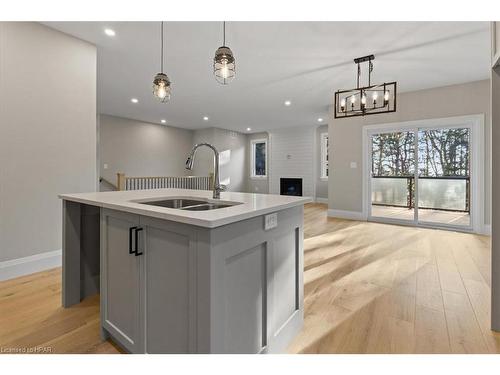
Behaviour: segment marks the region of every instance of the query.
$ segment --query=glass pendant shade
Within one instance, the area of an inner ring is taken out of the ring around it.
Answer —
[[[235,76],[235,61],[231,48],[224,46],[218,48],[215,54],[214,61],[214,73],[216,80],[220,83],[225,85],[229,83]]]
[[[153,94],[160,102],[165,103],[170,100],[171,92],[171,83],[167,75],[163,73],[158,73],[155,77],[153,83]]]

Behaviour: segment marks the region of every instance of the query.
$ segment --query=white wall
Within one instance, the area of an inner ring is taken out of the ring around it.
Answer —
[[[96,47],[85,42],[36,23],[0,22],[0,161],[0,262],[61,249],[61,232],[62,214],[61,201],[56,197],[60,193],[95,191],[97,178],[96,173]]]
[[[280,194],[280,178],[303,178],[303,196],[315,197],[316,168],[317,164],[316,159],[316,127],[301,127],[299,128],[288,128],[269,131],[269,191],[272,194]]]
[[[448,117],[477,114],[485,114],[485,150],[484,170],[485,174],[484,189],[485,207],[484,218],[485,224],[490,224],[491,188],[491,135],[490,112],[490,80],[486,80],[463,84],[398,94],[397,113],[373,115],[333,120],[330,115],[329,130],[331,155],[330,162],[331,169],[329,179],[329,208],[346,211],[362,212],[362,128],[366,125]],[[357,169],[350,168],[350,162],[357,162]]]
[[[122,172],[130,176],[180,176],[192,174],[184,168],[186,159],[193,145],[193,131],[189,130],[106,115],[100,115],[99,143],[100,169],[101,176],[116,184],[116,173]],[[107,164],[108,168],[104,170],[104,164]]]

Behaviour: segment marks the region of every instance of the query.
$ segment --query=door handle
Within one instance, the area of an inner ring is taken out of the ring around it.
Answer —
[[[139,256],[143,254],[143,252],[139,252],[138,245],[138,236],[140,231],[143,231],[143,228],[139,227],[137,228],[136,226],[135,231],[135,256]]]
[[[133,254],[136,252],[133,249],[133,232],[138,228],[135,226],[129,228],[129,254]],[[136,241],[137,243],[137,240]]]

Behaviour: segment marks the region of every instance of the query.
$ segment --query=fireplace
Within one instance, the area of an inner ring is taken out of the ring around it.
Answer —
[[[280,178],[280,195],[302,196],[302,178]]]

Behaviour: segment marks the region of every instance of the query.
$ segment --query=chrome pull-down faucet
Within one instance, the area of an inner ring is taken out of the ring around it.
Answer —
[[[210,148],[214,153],[214,176],[213,197],[215,199],[220,199],[220,192],[225,190],[225,186],[220,184],[219,171],[219,153],[217,149],[212,145],[208,143],[200,143],[195,145],[189,154],[186,163],[186,169],[192,170],[197,149],[201,146],[205,146]]]

